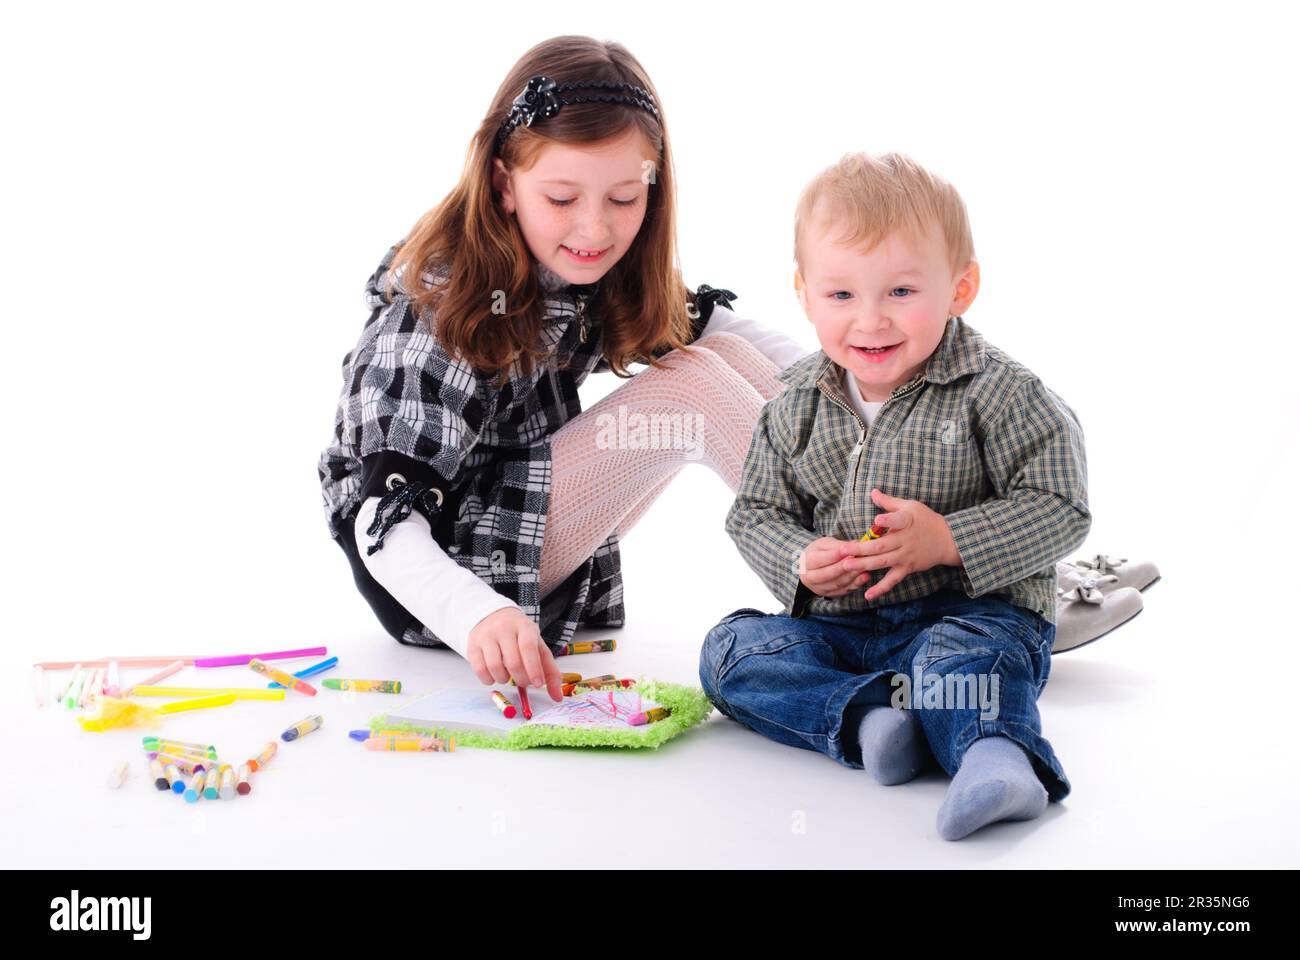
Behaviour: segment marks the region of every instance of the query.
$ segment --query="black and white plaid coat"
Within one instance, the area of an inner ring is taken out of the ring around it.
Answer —
[[[598,284],[572,285],[534,261],[545,296],[547,324],[542,333],[550,358],[525,377],[516,362],[500,390],[493,378],[448,355],[418,318],[400,278],[388,273],[400,243],[390,248],[367,283],[364,297],[371,312],[357,344],[342,360],[343,383],[330,445],[321,453],[318,467],[329,530],[349,559],[356,584],[390,634],[406,644],[440,646],[443,641],[403,609],[369,574],[358,554],[353,529],[357,510],[369,496],[381,496],[376,515],[377,549],[390,528],[416,508],[428,518],[434,539],[454,561],[473,572],[536,621],[545,641],[553,647],[569,641],[578,626],[616,627],[625,623],[619,543],[613,534],[569,577],[544,598],[539,596],[539,569],[551,481],[551,434],[581,411],[578,388],[590,372],[610,369],[603,357],[600,320],[585,309]],[[735,294],[702,285],[693,296],[699,315],[693,321],[690,342],[698,338],[716,302],[734,300]]]

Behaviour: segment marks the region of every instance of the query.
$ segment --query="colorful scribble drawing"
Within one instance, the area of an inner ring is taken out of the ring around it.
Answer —
[[[576,727],[616,729],[629,727],[628,718],[651,701],[645,700],[635,691],[601,691],[566,698],[560,703],[549,705],[544,715],[536,716],[528,723]]]

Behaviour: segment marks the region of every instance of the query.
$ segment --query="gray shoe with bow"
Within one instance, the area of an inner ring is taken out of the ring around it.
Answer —
[[[1161,578],[1156,564],[1146,561],[1129,562],[1126,558],[1113,558],[1104,554],[1098,554],[1086,559],[1077,559],[1071,563],[1062,561],[1056,564],[1058,576],[1058,589],[1069,592],[1081,578],[1088,577],[1100,578],[1097,584],[1104,594],[1126,586],[1142,591]]]
[[[1071,650],[1098,639],[1134,617],[1143,610],[1143,597],[1137,589],[1118,585],[1118,576],[1114,574],[1097,575],[1080,572],[1071,575],[1075,578],[1069,590],[1057,588],[1057,626],[1051,653],[1056,654]]]

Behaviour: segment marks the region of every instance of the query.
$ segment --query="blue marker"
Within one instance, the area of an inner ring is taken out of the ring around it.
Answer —
[[[294,678],[303,679],[311,677],[330,669],[337,665],[338,661],[338,657],[334,656],[320,662],[293,674]],[[284,689],[281,684],[275,682],[271,682],[267,685],[269,689]]]
[[[350,730],[348,736],[355,741],[363,742],[372,736],[370,729]]]

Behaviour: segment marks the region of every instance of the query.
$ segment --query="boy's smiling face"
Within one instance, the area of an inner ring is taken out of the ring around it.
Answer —
[[[496,159],[493,180],[505,213],[514,214],[531,253],[538,261],[571,283],[584,284],[597,281],[629,250],[645,218],[649,187],[645,163],[654,161],[654,151],[644,135],[635,127],[616,139],[593,145],[545,144],[530,168],[507,171],[500,159]]]
[[[933,224],[923,239],[914,240],[898,233],[887,236],[867,252],[841,244],[835,227],[816,220],[803,233],[799,247],[803,267],[795,273],[797,294],[827,356],[854,376],[864,401],[881,402],[923,368],[942,338],[948,317],[964,314],[979,290],[979,265],[973,260],[954,277],[942,232]],[[876,354],[861,348],[889,348]]]

